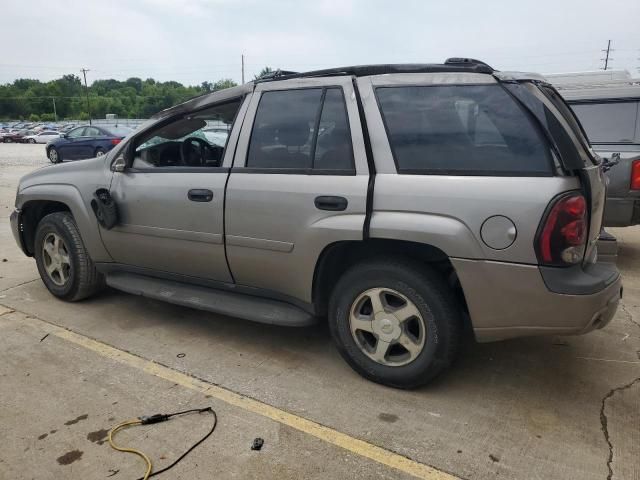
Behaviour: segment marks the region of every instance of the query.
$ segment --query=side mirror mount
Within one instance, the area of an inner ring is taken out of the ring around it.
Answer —
[[[112,172],[124,172],[124,171],[126,167],[126,162],[123,156],[118,156],[120,157],[116,158],[111,167]]]

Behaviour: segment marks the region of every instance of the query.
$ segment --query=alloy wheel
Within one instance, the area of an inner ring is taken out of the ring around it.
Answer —
[[[69,251],[63,239],[57,234],[52,232],[46,235],[43,242],[42,249],[42,258],[46,273],[51,280],[58,286],[64,286],[70,278],[72,268],[70,258]]]
[[[378,363],[387,366],[400,366],[408,364],[417,358],[424,348],[426,337],[426,324],[420,312],[414,303],[398,291],[387,288],[372,288],[361,293],[352,304],[349,317],[350,328],[353,338],[360,349],[366,356]]]

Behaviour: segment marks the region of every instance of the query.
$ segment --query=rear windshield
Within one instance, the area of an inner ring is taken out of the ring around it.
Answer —
[[[611,102],[601,103],[595,102],[571,104],[572,109],[578,117],[588,136],[589,141],[593,143],[640,143],[640,102],[634,101],[626,101],[624,102]]]
[[[448,85],[444,86],[397,86],[376,88],[376,94],[383,116],[398,173],[480,175],[552,175],[551,153],[548,144],[526,113],[499,85]]]
[[[105,127],[104,129],[113,136],[120,137],[125,137],[130,134],[133,130],[131,128],[127,127]]]

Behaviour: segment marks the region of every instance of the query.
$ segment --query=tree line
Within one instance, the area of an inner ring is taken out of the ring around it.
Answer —
[[[195,96],[238,85],[232,79],[224,79],[213,82],[204,81],[200,86],[187,86],[175,81],[159,82],[150,77],[145,80],[135,77],[120,81],[114,79],[96,80],[88,87],[89,105],[87,105],[86,92],[79,76],[70,74],[58,79],[45,82],[33,79],[17,79],[12,83],[0,85],[0,120],[15,120],[48,121],[74,119],[104,118],[106,114],[115,114],[120,118],[147,118],[161,110],[168,108]],[[255,78],[272,71],[270,67],[265,67]]]

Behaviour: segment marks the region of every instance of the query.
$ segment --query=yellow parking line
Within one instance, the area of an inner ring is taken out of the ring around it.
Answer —
[[[50,334],[78,345],[105,357],[190,389],[210,396],[225,403],[273,420],[358,455],[418,478],[430,480],[455,480],[459,478],[452,475],[385,449],[371,444],[315,422],[221,387],[213,385],[170,368],[50,323],[33,317],[28,317],[24,322],[33,322],[40,325],[44,324]]]

